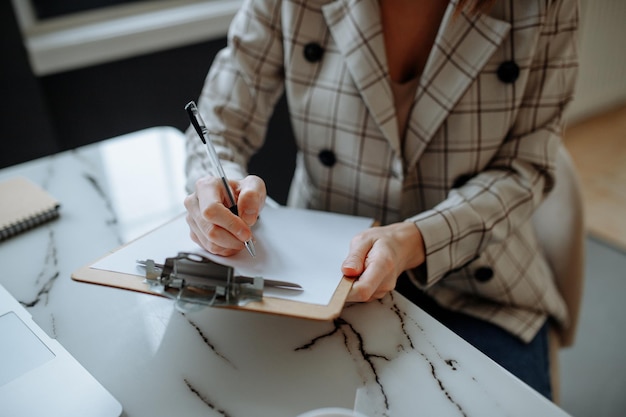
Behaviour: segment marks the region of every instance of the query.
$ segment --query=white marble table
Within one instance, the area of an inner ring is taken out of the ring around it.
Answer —
[[[346,306],[341,318],[333,322],[320,322],[214,308],[184,314],[177,311],[171,301],[160,297],[71,281],[70,273],[183,212],[182,133],[170,128],[155,128],[0,170],[0,180],[21,174],[40,184],[63,203],[60,219],[0,243],[0,283],[26,306],[37,323],[49,334],[57,339],[123,404],[125,416],[166,416],[293,417],[308,410],[323,407],[355,407],[370,416],[562,416],[566,414],[395,292],[379,302]]]

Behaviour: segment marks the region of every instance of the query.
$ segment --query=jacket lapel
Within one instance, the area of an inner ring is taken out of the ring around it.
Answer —
[[[427,145],[452,109],[470,85],[509,32],[510,24],[484,14],[473,16],[463,13],[454,17],[455,0],[450,1],[434,45],[421,78],[409,122],[404,152],[401,148],[392,93],[388,78],[388,71],[378,0],[338,0],[323,6],[323,12],[331,34],[370,113],[384,135],[398,155],[404,153],[404,159],[411,167],[415,164]]]
[[[510,24],[483,14],[470,16],[463,13],[457,16],[453,15],[456,1],[451,1],[442,22],[441,27],[421,78],[409,122],[405,147],[405,160],[408,166],[414,166],[428,144],[452,109],[470,85],[509,32]]]
[[[348,69],[371,115],[397,154],[401,152],[393,97],[387,77],[388,69],[384,46],[384,41],[377,0],[338,0],[323,6],[323,12],[331,34],[340,52],[344,58]]]

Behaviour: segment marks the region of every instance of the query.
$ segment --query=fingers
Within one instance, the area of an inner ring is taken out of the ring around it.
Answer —
[[[354,238],[351,243],[349,253],[342,265],[342,272],[346,277],[356,277],[356,279],[346,301],[352,302],[364,302],[381,298],[394,289],[399,275],[404,271],[418,266],[425,261],[423,240],[418,228],[411,222],[404,222],[381,227],[375,227],[367,230]]]
[[[232,233],[216,222],[216,216],[208,217],[204,214],[207,210],[201,210],[197,194],[193,193],[185,199],[185,205],[188,211],[186,219],[190,229],[190,236],[192,240],[203,248],[212,253],[224,256],[229,256],[234,254],[243,249],[243,243],[236,238]],[[209,213],[214,212],[220,208],[226,210],[226,212],[217,217],[236,217],[227,209],[219,203],[212,203],[208,211]],[[227,224],[227,221],[219,220],[220,224]],[[244,223],[242,227],[247,227]]]
[[[190,228],[190,235],[191,239],[205,249],[212,253],[224,256],[230,256],[236,254],[244,248],[244,242],[252,238],[250,227],[256,220],[265,198],[265,184],[259,179],[243,180],[239,182],[233,182],[233,191],[243,199],[243,207],[239,209],[241,213],[248,212],[243,218],[235,215],[228,208],[230,204],[225,190],[220,180],[212,177],[204,177],[196,182],[196,191],[185,198],[184,204],[187,210],[187,222]]]

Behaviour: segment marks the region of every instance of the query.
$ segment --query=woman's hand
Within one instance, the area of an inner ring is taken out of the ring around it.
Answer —
[[[184,203],[187,213],[186,220],[190,228],[190,235],[192,240],[211,253],[223,256],[230,256],[236,254],[245,247],[244,242],[252,238],[250,227],[255,224],[266,199],[266,185],[259,177],[250,175],[239,181],[230,181],[231,186],[238,209],[239,216],[234,215],[229,209],[230,203],[221,179],[209,176],[203,177],[196,181],[194,192],[186,197]]]
[[[380,227],[373,227],[356,236],[352,240],[349,253],[342,265],[342,272],[345,276],[357,278],[348,296],[347,301],[352,302],[364,302],[382,298],[389,292],[394,289],[399,275],[406,270],[414,268],[423,263],[425,259],[425,253],[424,244],[421,233],[413,222],[403,222]]]

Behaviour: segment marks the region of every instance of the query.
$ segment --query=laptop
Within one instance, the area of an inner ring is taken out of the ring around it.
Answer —
[[[4,287],[0,285],[0,412],[1,416],[22,417],[42,416],[119,417],[122,412],[121,404],[64,348],[55,340],[51,338],[33,321],[31,316]]]

